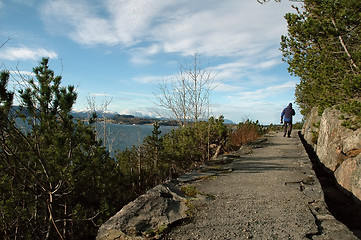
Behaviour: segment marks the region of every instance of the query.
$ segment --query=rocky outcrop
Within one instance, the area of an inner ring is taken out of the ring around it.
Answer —
[[[335,178],[339,185],[353,194],[357,198],[361,201],[361,128],[355,131],[342,126],[342,120],[340,120],[341,112],[335,108],[328,108],[323,113],[321,118],[319,118],[316,109],[312,109],[305,122],[303,130],[304,137],[309,144],[313,146],[320,161],[324,166],[334,173]],[[317,143],[312,141],[312,132],[318,132]],[[314,127],[318,126],[318,131]]]
[[[318,127],[321,120],[321,116],[319,116],[317,107],[314,107],[307,116],[305,120],[304,126],[302,130],[302,134],[305,140],[316,150],[317,146],[317,142],[319,127]]]
[[[153,237],[158,234],[161,234],[170,225],[183,219],[187,218],[187,213],[186,200],[177,186],[171,182],[168,182],[150,189],[146,194],[140,196],[134,201],[123,207],[120,211],[101,226],[98,232],[96,240],[133,239],[144,239],[151,236]]]
[[[345,189],[352,193],[357,199],[361,200],[361,154],[358,155],[358,156],[354,158],[350,158],[346,160],[341,164],[339,168],[336,169],[335,173],[335,177],[338,183]]]

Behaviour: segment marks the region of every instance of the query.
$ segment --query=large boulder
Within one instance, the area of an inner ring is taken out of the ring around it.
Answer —
[[[343,120],[339,119],[342,113],[335,108],[329,108],[324,111],[321,118],[318,114],[317,108],[313,108],[311,112],[307,115],[302,132],[306,141],[314,148],[321,163],[331,171],[333,171],[336,180],[341,187],[354,195],[357,199],[361,200],[361,128],[355,131],[344,127],[342,125]],[[314,138],[314,135],[319,135],[316,142]]]
[[[142,239],[150,234],[156,234],[162,231],[172,224],[183,219],[187,218],[187,211],[186,200],[176,185],[168,181],[167,183],[154,187],[142,195],[132,202],[125,206],[115,215],[102,225],[98,231],[97,240],[131,239]]]
[[[346,159],[337,169],[335,172],[335,177],[338,184],[348,191],[352,193],[357,199],[361,200],[361,154],[358,154],[358,156],[351,158]]]
[[[327,108],[322,115],[320,123],[318,138],[317,143],[317,149],[316,153],[321,162],[328,168],[334,172],[342,163],[346,158],[341,156],[352,150],[361,149],[361,128],[356,131],[346,128],[342,126],[342,120],[339,119],[342,114],[340,111],[334,108]],[[341,150],[341,155],[338,151],[338,147]]]
[[[317,139],[319,128],[318,126],[320,122],[321,118],[318,113],[318,109],[319,108],[315,107],[309,112],[305,120],[302,131],[304,138],[307,142],[309,144],[316,150],[317,148]]]

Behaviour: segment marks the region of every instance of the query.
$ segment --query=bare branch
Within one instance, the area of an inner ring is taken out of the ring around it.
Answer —
[[[0,45],[0,49],[1,48],[11,40],[11,38],[9,36],[8,38],[4,43]]]
[[[354,61],[345,44],[341,35],[339,35],[338,38],[341,45],[344,50],[350,61],[351,66],[357,70],[359,69],[355,62]],[[338,30],[338,29],[336,25],[335,19],[333,17],[332,19],[332,23],[336,30],[337,32]]]

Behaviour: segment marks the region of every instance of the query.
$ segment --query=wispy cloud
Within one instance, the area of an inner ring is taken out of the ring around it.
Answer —
[[[97,15],[97,7],[103,7],[100,5],[95,4],[93,5],[86,1],[55,0],[57,1],[46,1],[40,10],[43,20],[48,28],[48,30],[55,33],[64,34],[71,38],[73,40],[79,43],[88,45],[101,44],[105,44],[112,45],[118,43],[118,39],[115,35],[111,28],[111,23],[107,19]]]
[[[238,92],[243,90],[243,88],[239,86],[232,85],[218,82],[215,82],[212,84],[213,88],[212,86],[213,91],[218,92]]]
[[[138,76],[134,78],[133,77],[133,81],[144,84],[157,84],[162,82],[162,79],[164,79],[164,77],[158,76]]]
[[[10,71],[10,74],[17,76],[29,76],[31,77],[36,75],[32,72],[26,71],[22,71],[18,70],[20,71]]]
[[[214,111],[217,114],[222,114],[235,121],[242,121],[248,118],[252,120],[262,119],[266,123],[272,122],[277,123],[281,111],[288,103],[293,101],[293,94],[296,82],[297,81],[289,81],[287,82],[275,83],[265,87],[257,88],[253,89],[239,88],[239,91],[231,92],[230,90],[223,101],[219,101],[213,105]],[[298,113],[294,121],[298,121],[303,117]],[[275,95],[280,96],[280,98],[274,98]],[[232,89],[232,84],[229,88]]]
[[[237,109],[257,115],[253,117],[265,115],[265,109],[278,114],[278,110],[284,99],[277,103],[275,99],[282,95],[288,101],[288,96],[292,95],[296,81],[292,81],[287,78],[279,79],[280,74],[276,72],[282,66],[281,55],[279,50],[280,35],[287,33],[287,22],[281,17],[287,12],[291,11],[292,1],[283,1],[279,4],[272,0],[267,4],[261,5],[255,0],[227,0],[223,1],[209,0],[205,5],[203,1],[179,0],[156,1],[136,0],[106,0],[102,1],[86,0],[54,0],[45,2],[39,10],[47,30],[52,33],[66,36],[76,43],[88,47],[96,47],[100,45],[111,46],[112,50],[118,48],[129,57],[129,61],[135,65],[154,64],[154,59],[161,60],[161,64],[171,57],[177,60],[183,56],[188,56],[197,51],[203,59],[210,60],[212,69],[216,75],[214,93],[222,96],[215,105],[215,109],[226,114],[228,108],[230,113]],[[143,72],[132,74],[127,81],[135,85],[140,84],[147,87],[171,76],[156,76],[156,71],[149,70],[150,74]],[[126,108],[131,109],[141,102],[142,106],[146,105],[147,96],[132,89],[119,93],[123,98],[132,99],[133,103],[127,103]]]
[[[256,89],[252,91],[242,91],[237,93],[237,95],[233,95],[233,97],[237,102],[241,102],[243,101],[264,99],[269,98],[267,97],[272,96],[282,93],[280,92],[291,91],[295,88],[296,82],[294,81],[290,81],[277,85],[273,85],[263,88]]]
[[[0,49],[0,58],[6,60],[12,60],[10,61],[17,60],[37,60],[42,57],[55,58],[59,57],[58,56],[56,52],[47,50],[43,48],[36,48],[34,49],[26,47],[17,47],[19,48],[14,47],[10,47],[8,48]]]
[[[263,52],[273,44],[275,40],[279,41],[279,36],[286,32],[286,23],[279,25],[279,14],[290,10],[290,5],[287,1],[280,3],[271,2],[262,6],[255,1],[229,0],[225,2],[219,1],[208,1],[206,5],[189,0],[149,1],[140,0],[124,1],[108,0],[93,6],[87,1],[56,0],[46,2],[41,11],[44,20],[48,26],[49,31],[61,31],[64,24],[71,27],[70,33],[68,28],[63,28],[64,33],[80,44],[92,45],[97,44],[118,45],[124,48],[130,47],[134,48],[141,44],[143,49],[150,55],[160,52],[176,52],[186,55],[192,54],[196,50],[208,56],[237,56],[250,57]]]

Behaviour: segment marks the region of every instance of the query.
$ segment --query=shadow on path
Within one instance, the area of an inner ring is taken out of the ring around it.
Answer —
[[[271,162],[280,159],[284,157],[257,157],[257,160],[249,158],[244,158],[242,157],[239,161],[235,161],[232,165],[233,170],[234,170],[247,173],[258,173],[266,171],[275,170],[289,170],[294,168],[289,167],[285,167],[284,164],[279,164],[275,162]],[[290,158],[285,156],[284,158]]]
[[[300,132],[298,132],[300,138],[313,165],[313,169],[315,172],[323,190],[326,204],[327,204],[329,210],[336,219],[344,224],[361,240],[361,202],[350,192],[338,185],[331,170],[329,170],[321,163],[313,149],[312,146],[307,143]]]

